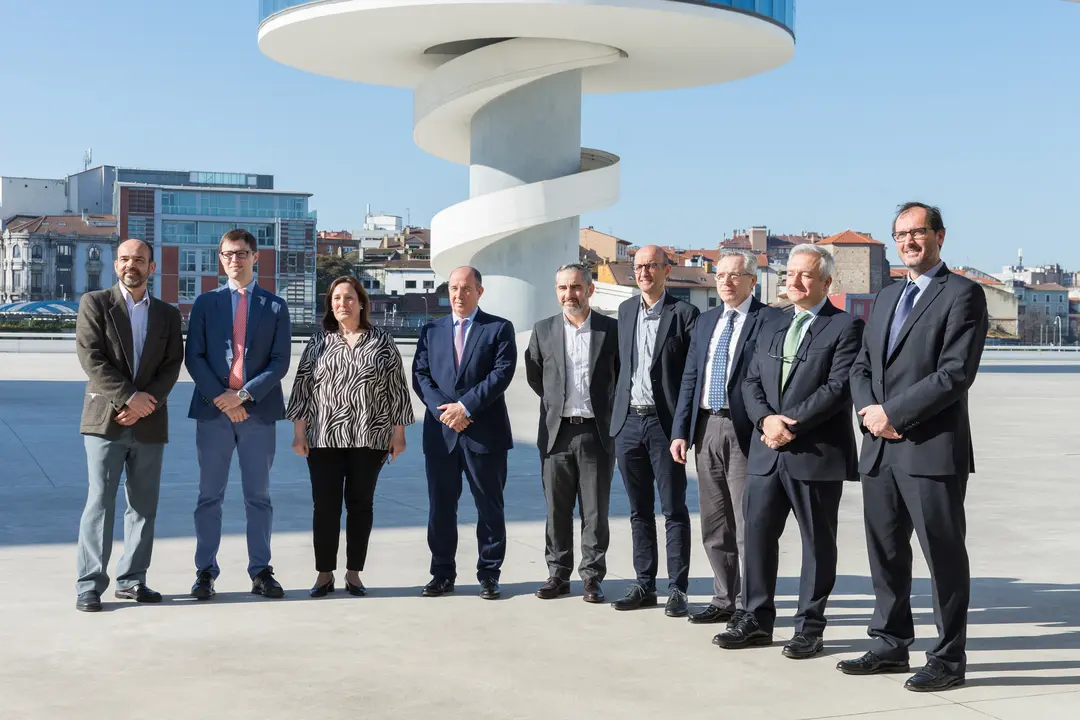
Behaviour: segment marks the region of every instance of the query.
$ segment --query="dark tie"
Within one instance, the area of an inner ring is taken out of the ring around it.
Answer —
[[[735,319],[737,315],[737,310],[728,310],[725,314],[726,322],[713,355],[711,366],[712,371],[708,397],[708,404],[710,409],[717,410],[724,408],[727,401],[726,392],[728,355]]]
[[[918,292],[918,287],[915,283],[908,281],[894,315],[890,329],[887,357],[891,355],[893,351],[901,330],[909,315],[915,303],[915,299]]]

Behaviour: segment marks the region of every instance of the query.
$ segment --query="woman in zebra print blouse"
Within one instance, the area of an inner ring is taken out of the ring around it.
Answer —
[[[310,594],[317,598],[333,592],[343,499],[347,511],[345,591],[356,596],[367,594],[358,574],[363,570],[373,521],[373,495],[382,463],[392,460],[405,450],[404,426],[415,421],[402,359],[390,334],[370,324],[368,295],[356,277],[340,277],[331,284],[327,294],[323,330],[313,335],[302,353],[286,416],[294,422],[293,451],[307,459],[312,486],[313,505],[313,541],[318,578]]]

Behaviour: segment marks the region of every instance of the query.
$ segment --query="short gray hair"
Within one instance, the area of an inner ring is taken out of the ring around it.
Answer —
[[[818,268],[823,280],[831,280],[835,275],[835,260],[832,254],[823,247],[809,243],[804,243],[795,246],[789,253],[789,260],[793,257],[801,254],[812,255],[818,259]]]
[[[593,284],[592,272],[588,266],[579,262],[577,263],[568,263],[559,267],[556,273],[556,277],[563,272],[568,271],[575,271],[584,276],[587,281],[586,287]]]
[[[743,264],[743,271],[748,274],[757,276],[758,260],[758,256],[752,252],[738,249],[724,249],[720,251],[717,261],[717,265],[726,258],[731,257],[737,257],[741,259]]]

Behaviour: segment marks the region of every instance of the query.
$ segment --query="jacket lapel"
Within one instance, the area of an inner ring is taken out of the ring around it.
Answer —
[[[919,318],[942,291],[950,271],[943,265],[938,274],[932,279],[930,284],[921,295],[900,330],[893,349],[893,353],[886,360],[886,365],[895,356],[912,328]],[[886,345],[889,339],[886,330]],[[889,323],[891,326],[891,314]]]
[[[460,376],[461,372],[469,364],[473,350],[478,342],[480,334],[482,334],[484,326],[482,319],[487,315],[482,311],[478,310],[469,326],[466,327],[467,333],[460,363],[457,369],[457,376]],[[451,314],[451,348],[453,352],[454,338],[453,315]]]
[[[256,281],[249,298],[249,311],[246,325],[245,344],[245,357],[251,343],[249,343],[257,327],[267,299],[267,293],[260,287]]]
[[[705,374],[705,367],[716,326],[723,316],[724,306],[722,305],[716,310],[711,310],[700,316],[695,328],[695,333],[700,333],[698,337],[701,344],[699,353],[698,366],[698,374],[699,382],[704,382]]]
[[[728,395],[733,391],[731,386],[738,374],[743,358],[743,354],[749,337],[753,334],[759,319],[759,311],[764,305],[755,298],[752,301],[738,339],[733,358],[733,365],[729,371],[728,384]]]
[[[165,314],[164,303],[156,298],[150,297],[147,318],[147,331],[141,357],[144,361],[148,357],[152,357],[151,353],[155,351],[157,344],[163,341],[163,337],[153,330],[166,327],[167,322]],[[147,362],[140,362],[139,375],[143,374],[148,368]]]
[[[592,310],[590,316],[590,352],[589,375],[590,385],[600,358],[606,336],[606,332],[603,328],[598,326],[597,318],[591,315],[597,311]]]
[[[565,357],[566,351],[564,319],[561,314],[554,318],[550,328],[554,357],[558,359],[554,364],[557,376],[565,383]]]
[[[835,313],[835,308],[827,299],[825,304],[807,328],[806,332],[795,354],[786,384],[781,388],[781,392],[786,391],[786,386],[790,385],[808,350],[812,347],[816,335],[820,334],[830,321]],[[781,370],[780,378],[782,376],[782,360],[778,365]]]
[[[888,344],[888,336],[893,314],[904,284],[900,282],[895,282],[882,290],[878,297],[877,304],[877,317],[871,317],[865,332],[873,333],[870,342],[871,360],[874,372],[880,373],[882,369]]]
[[[134,381],[134,354],[132,329],[125,299],[118,285],[114,286],[112,294],[113,304],[109,312],[111,318],[116,329],[127,365],[127,376]]]
[[[666,291],[661,301],[662,303],[661,314],[657,330],[656,339],[652,355],[652,362],[650,370],[654,367],[659,360],[662,354],[659,350],[663,347],[671,328],[674,312],[674,298],[669,302],[669,296]]]

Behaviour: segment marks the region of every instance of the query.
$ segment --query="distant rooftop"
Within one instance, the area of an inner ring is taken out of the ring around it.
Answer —
[[[31,216],[15,216],[8,220],[6,230],[12,233],[27,233],[52,232],[57,235],[79,235],[108,237],[117,233],[117,225],[115,216],[102,214],[86,216],[85,221],[81,215],[69,215]]]

